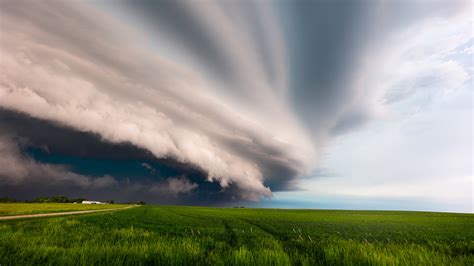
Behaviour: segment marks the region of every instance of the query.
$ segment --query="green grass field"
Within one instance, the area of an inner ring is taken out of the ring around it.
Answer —
[[[77,211],[88,210],[107,209],[120,208],[125,207],[130,205],[120,204],[102,204],[98,205],[92,204],[91,205],[87,204],[60,203],[59,203],[0,203],[0,216],[6,216],[26,214],[49,213],[56,212]]]
[[[199,207],[174,207],[142,206],[135,208],[107,213],[100,213],[74,216],[7,221],[0,222],[0,265],[92,265],[96,264],[113,265],[121,264],[134,265],[421,265],[474,265],[474,214],[460,214],[409,212],[304,210],[203,208]]]

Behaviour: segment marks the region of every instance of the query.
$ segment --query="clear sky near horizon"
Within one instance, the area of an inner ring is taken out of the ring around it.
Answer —
[[[298,0],[294,1],[146,0],[34,1],[0,1],[0,195],[21,199],[60,194],[101,200],[132,201],[142,200],[153,203],[228,206],[237,205],[286,208],[377,209],[473,212],[473,61],[474,45],[472,1]]]

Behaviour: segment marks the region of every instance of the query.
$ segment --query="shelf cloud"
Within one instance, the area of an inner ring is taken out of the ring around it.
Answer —
[[[207,82],[198,70],[171,61],[150,50],[143,48],[140,34],[97,10],[82,4],[53,1],[49,3],[2,2],[2,34],[9,37],[2,39],[2,68],[0,94],[0,104],[3,108],[75,130],[98,135],[104,141],[112,143],[127,143],[148,151],[156,158],[169,158],[204,171],[206,181],[218,183],[223,190],[233,186],[234,199],[253,200],[271,196],[271,189],[267,183],[279,189],[290,187],[294,179],[306,171],[312,152],[310,142],[285,104],[278,96],[269,82],[263,66],[255,63],[256,59],[246,61],[237,51],[227,54],[227,50],[217,51],[229,60],[235,60],[235,75],[228,79],[232,89],[243,88],[241,94],[258,102],[265,98],[263,105],[271,106],[279,121],[270,121],[269,111],[259,112],[263,107],[248,109],[240,102],[216,93],[219,82]],[[176,178],[167,180],[166,185],[172,190],[192,191],[197,185]],[[50,166],[35,162],[24,165],[26,169],[37,168],[50,170]],[[71,174],[70,179],[87,183],[88,178]],[[61,141],[74,142],[74,138],[66,138]],[[5,171],[4,177],[16,178]],[[227,40],[229,44],[236,46],[235,40]],[[217,64],[219,59],[209,59]],[[16,156],[15,161],[21,161],[21,157]],[[17,182],[21,184],[23,179],[18,178]],[[152,189],[158,192],[164,189]]]
[[[105,1],[95,3],[71,1],[1,1],[0,127],[0,192],[31,197],[33,190],[37,195],[65,191],[71,194],[123,200],[138,200],[141,196],[152,202],[215,204],[237,201],[258,201],[274,192],[298,189],[298,180],[315,169],[322,152],[332,138],[348,132],[385,112],[386,106],[414,93],[411,89],[396,89],[404,80],[381,79],[387,73],[374,71],[381,60],[389,59],[395,62],[408,50],[395,50],[397,58],[379,56],[391,48],[381,41],[380,28],[366,25],[386,7],[381,3],[369,7],[352,1],[352,5],[294,4],[275,1],[236,2],[220,1],[191,2],[190,1],[116,1],[114,7]],[[430,69],[428,62],[417,61],[425,70],[451,73],[445,81],[449,85],[464,82],[469,78],[457,64],[438,60]],[[389,33],[398,33],[404,26],[388,20]],[[410,25],[421,16],[406,14],[405,22]],[[323,12],[346,18],[333,22]],[[459,13],[457,8],[437,15],[441,17]],[[419,75],[407,67],[404,76]],[[366,73],[380,73],[376,78]],[[374,46],[363,45],[369,40]]]

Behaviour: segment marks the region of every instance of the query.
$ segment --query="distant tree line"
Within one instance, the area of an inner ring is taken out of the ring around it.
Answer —
[[[35,203],[83,203],[81,202],[87,199],[81,198],[67,198],[69,197],[62,195],[58,195],[60,196],[50,196],[52,197],[45,196],[39,197],[33,200],[27,200],[21,201],[23,200],[18,200],[8,197],[0,197],[0,203],[12,203],[16,202]],[[106,203],[113,204],[115,200],[108,200],[110,201],[105,201]]]

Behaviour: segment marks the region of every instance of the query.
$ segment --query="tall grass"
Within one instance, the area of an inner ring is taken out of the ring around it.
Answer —
[[[454,214],[386,212],[303,211],[199,208],[185,207],[164,207],[145,206],[117,212],[54,218],[0,222],[0,265],[36,265],[40,264],[59,265],[114,265],[118,264],[135,265],[472,265],[474,261],[474,215]]]

